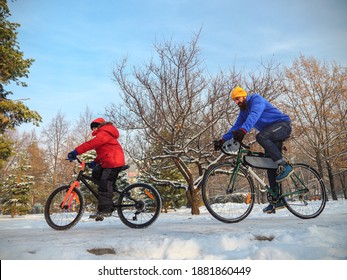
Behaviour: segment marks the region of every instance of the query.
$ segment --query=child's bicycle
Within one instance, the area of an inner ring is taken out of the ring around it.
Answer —
[[[303,219],[314,218],[321,214],[325,206],[327,197],[324,183],[318,172],[307,164],[299,163],[295,163],[291,164],[294,171],[290,176],[279,184],[279,191],[274,192],[251,168],[266,169],[277,169],[277,165],[267,156],[262,153],[250,151],[250,147],[236,141],[232,139],[224,143],[222,150],[225,154],[232,155],[236,154],[236,158],[226,162],[222,162],[212,165],[205,173],[202,184],[202,194],[203,200],[207,209],[211,215],[220,221],[227,223],[233,223],[238,222],[246,218],[252,210],[255,200],[255,186],[254,179],[259,183],[257,185],[261,193],[267,191],[267,198],[270,203],[276,204],[282,202],[289,211],[296,216]]]
[[[85,187],[90,191],[93,196],[98,197],[98,193],[88,182],[98,183],[95,179],[85,174],[85,162],[77,159],[80,165],[80,169],[75,180],[70,185],[66,185],[56,188],[49,196],[46,203],[44,213],[45,219],[49,226],[56,230],[66,230],[72,228],[81,218],[84,212],[85,206],[85,200],[80,188],[81,181]],[[117,211],[120,219],[124,224],[132,228],[144,228],[152,224],[158,217],[160,213],[162,204],[160,196],[157,190],[153,187],[147,184],[141,183],[135,183],[128,186],[122,191],[118,190],[116,183],[117,177],[113,184],[114,196],[114,207]],[[119,171],[127,170],[129,166],[125,164]]]

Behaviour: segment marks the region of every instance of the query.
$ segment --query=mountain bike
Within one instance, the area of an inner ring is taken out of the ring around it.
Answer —
[[[202,183],[202,195],[205,206],[211,215],[219,221],[227,223],[234,223],[239,222],[247,217],[252,211],[255,201],[255,180],[260,192],[264,193],[267,192],[267,198],[270,203],[276,204],[282,202],[291,213],[299,218],[306,219],[314,218],[321,214],[326,204],[327,196],[325,186],[321,177],[317,171],[309,165],[302,163],[291,163],[294,172],[278,185],[278,190],[272,190],[252,169],[277,169],[278,165],[273,162],[272,159],[263,153],[251,151],[249,146],[232,139],[223,143],[222,152],[228,155],[233,155],[237,157],[225,162],[217,163],[208,168],[204,175]]]
[[[46,202],[44,213],[45,219],[49,226],[56,230],[66,230],[71,228],[76,225],[83,215],[86,205],[83,193],[80,189],[81,182],[97,200],[98,195],[97,190],[90,183],[97,184],[97,180],[85,173],[86,169],[86,163],[77,158],[80,168],[79,173],[75,169],[76,179],[68,185],[61,186],[57,188],[51,193]],[[114,198],[114,209],[117,209],[118,216],[123,223],[131,228],[143,228],[147,227],[156,221],[160,213],[162,204],[160,195],[156,189],[150,185],[142,183],[136,183],[129,185],[122,190],[118,189],[116,182],[118,178],[116,178],[113,184]],[[118,169],[120,173],[130,167],[126,165]]]

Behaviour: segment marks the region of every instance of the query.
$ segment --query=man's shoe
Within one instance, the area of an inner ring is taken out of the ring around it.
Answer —
[[[95,219],[97,215],[96,213],[91,213],[93,214],[90,214],[89,218],[91,219]]]
[[[105,217],[109,217],[111,216],[113,211],[100,211],[98,210],[97,212],[90,215],[89,218],[95,219],[97,221],[102,221]]]
[[[263,209],[263,212],[266,213],[270,214],[273,213],[275,214],[277,209],[278,210],[281,209],[285,207],[284,203],[281,200],[280,202],[274,205],[270,203],[268,206]]]
[[[279,165],[279,166],[277,170],[277,174],[278,174],[276,178],[276,182],[281,182],[287,178],[287,177],[293,173],[293,168],[287,163],[283,165]]]
[[[275,209],[277,210],[285,208],[285,206],[282,200],[279,202],[280,203],[275,204]]]
[[[262,210],[264,211],[262,212],[270,214],[272,213],[275,213],[275,207],[271,204],[270,204]]]

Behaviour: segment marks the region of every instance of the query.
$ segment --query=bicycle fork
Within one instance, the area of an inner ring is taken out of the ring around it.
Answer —
[[[79,181],[74,181],[70,186],[65,196],[63,201],[60,206],[61,208],[66,210],[70,208],[71,204],[74,200],[78,200],[78,197],[74,191],[73,191],[76,186],[77,189],[80,185]]]
[[[234,191],[234,187],[236,183],[237,175],[239,171],[240,167],[240,164],[238,164],[234,169],[232,174],[230,178],[230,179],[226,192],[228,194],[232,194]],[[252,203],[251,202],[251,193],[247,193],[247,195],[245,199],[245,203],[248,204]],[[260,179],[259,176],[258,179]],[[248,169],[247,170],[248,172]]]

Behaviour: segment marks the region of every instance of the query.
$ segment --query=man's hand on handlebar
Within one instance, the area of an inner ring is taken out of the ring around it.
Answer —
[[[232,132],[234,136],[234,139],[240,142],[241,144],[246,134],[246,131],[245,130],[241,128],[242,129],[240,129],[233,131]]]
[[[222,139],[218,139],[220,140],[213,140],[214,148],[215,151],[217,151],[221,149],[223,145],[224,142],[226,142]]]

